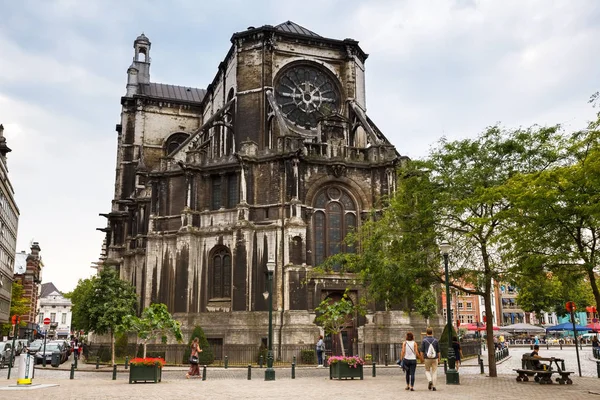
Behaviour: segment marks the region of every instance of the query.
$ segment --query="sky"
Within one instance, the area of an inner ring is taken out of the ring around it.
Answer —
[[[425,157],[431,146],[444,137],[450,140],[473,138],[495,123],[509,128],[562,123],[566,130],[582,129],[596,114],[587,101],[600,87],[600,70],[596,61],[600,50],[600,3],[596,0],[368,0],[269,1],[229,0],[212,1],[198,0],[84,0],[0,0],[0,121],[4,126],[8,146],[13,150],[8,156],[9,173],[20,212],[17,251],[28,250],[32,241],[39,242],[44,265],[43,282],[53,282],[63,293],[72,290],[79,280],[96,272],[89,267],[98,259],[104,234],[96,230],[107,225],[100,213],[109,213],[114,191],[117,139],[115,126],[120,120],[120,98],[125,94],[126,72],[133,58],[133,40],[142,32],[151,39],[151,81],[206,89],[231,45],[230,36],[251,26],[274,25],[290,20],[327,38],[354,38],[369,56],[366,65],[367,113],[402,155],[415,159]]]

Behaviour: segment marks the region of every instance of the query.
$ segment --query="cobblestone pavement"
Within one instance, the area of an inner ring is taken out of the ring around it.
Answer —
[[[423,368],[418,368],[415,389],[420,394],[404,391],[404,379],[398,367],[377,366],[377,376],[373,379],[371,366],[365,369],[364,380],[329,381],[327,368],[302,367],[296,368],[296,379],[291,380],[291,368],[277,368],[275,382],[264,382],[264,369],[252,368],[252,380],[247,381],[247,368],[207,368],[207,380],[193,379],[185,380],[185,367],[164,367],[162,383],[156,384],[128,384],[128,373],[121,366],[118,370],[117,381],[112,380],[111,368],[107,366],[95,371],[95,366],[82,364],[76,372],[74,380],[69,380],[69,363],[63,364],[60,369],[50,367],[36,368],[34,384],[58,384],[58,386],[38,389],[2,390],[8,386],[16,383],[17,369],[13,369],[10,380],[6,380],[7,368],[0,370],[0,399],[124,399],[151,398],[155,399],[192,398],[231,399],[235,398],[258,399],[308,399],[346,397],[366,397],[380,399],[420,397],[425,391],[428,398],[435,399],[543,399],[547,398],[574,399],[600,399],[600,379],[596,378],[596,363],[591,357],[590,348],[581,350],[582,378],[578,377],[575,351],[573,347],[562,350],[542,350],[540,355],[564,358],[568,370],[573,371],[574,385],[540,385],[532,382],[517,383],[512,369],[520,366],[521,354],[530,352],[529,348],[510,348],[511,357],[498,365],[498,378],[490,378],[480,374],[475,360],[468,360],[460,370],[461,385],[446,385],[442,368],[438,369],[438,392],[427,392]]]

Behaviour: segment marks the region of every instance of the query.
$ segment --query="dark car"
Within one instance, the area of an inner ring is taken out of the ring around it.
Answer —
[[[67,358],[67,352],[65,348],[58,342],[47,342],[45,348],[45,353],[43,347],[35,354],[36,364],[43,363],[43,359],[45,358],[47,364],[50,364],[52,360],[52,355],[55,351],[60,353],[60,363],[66,362]]]
[[[30,344],[28,347],[29,352],[30,354],[34,354],[39,351],[43,349],[43,340],[37,339],[30,343]]]
[[[2,368],[7,365],[9,364],[9,360],[10,360],[12,361],[11,366],[14,366],[14,359],[15,355],[13,353],[12,360],[11,357],[12,344],[8,342],[0,342],[0,368]]]

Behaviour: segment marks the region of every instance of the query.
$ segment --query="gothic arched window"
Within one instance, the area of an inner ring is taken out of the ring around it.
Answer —
[[[221,247],[213,251],[210,259],[211,265],[209,281],[210,283],[210,290],[211,298],[231,298],[231,272],[232,268],[231,263],[231,256],[229,250],[223,247]]]
[[[354,252],[354,248],[345,244],[344,239],[349,232],[357,227],[357,209],[354,201],[346,191],[336,186],[332,186],[324,189],[317,195],[314,202],[313,227],[314,249],[315,265],[319,265],[328,257],[341,252]]]
[[[165,143],[165,155],[169,155],[170,154],[178,148],[189,136],[187,133],[181,132],[177,132],[168,137]]]

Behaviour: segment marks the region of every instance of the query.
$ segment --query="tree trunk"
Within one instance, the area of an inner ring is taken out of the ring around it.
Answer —
[[[593,269],[587,269],[587,273],[592,290],[595,300],[596,304],[596,308],[600,313],[600,292],[598,289]]]
[[[342,334],[341,330],[338,334],[339,339],[342,353],[342,356],[345,356],[345,352],[344,345],[342,338]]]
[[[111,335],[110,333],[111,339],[111,354],[112,364],[110,365],[115,365],[115,342],[113,329],[111,329]]]
[[[484,297],[484,304],[486,315],[486,328],[488,355],[489,377],[497,377],[496,363],[495,358],[495,351],[493,331],[493,312],[491,300],[492,288],[491,280],[486,277]]]
[[[147,340],[144,340],[143,345],[143,358],[146,358],[147,352]]]

